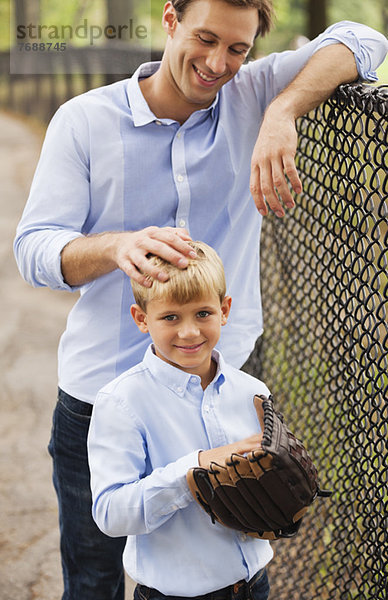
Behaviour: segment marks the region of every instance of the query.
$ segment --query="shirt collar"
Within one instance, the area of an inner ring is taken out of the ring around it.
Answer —
[[[153,75],[159,68],[161,63],[160,62],[150,62],[140,65],[133,75],[128,81],[127,88],[127,95],[135,127],[146,125],[153,122],[158,121],[168,124],[176,123],[176,121],[168,118],[158,119],[150,109],[140,89],[139,80]],[[207,109],[201,109],[192,114],[186,122],[196,120],[209,111],[214,115],[214,110],[218,103],[219,97],[218,93],[212,104]]]
[[[161,384],[167,387],[176,394],[182,397],[185,393],[188,385],[193,375],[177,368],[164,361],[155,355],[153,348],[153,344],[150,344],[144,356],[143,363],[149,370],[154,378]],[[217,368],[215,376],[210,385],[215,385],[218,391],[225,379],[224,373],[225,369],[225,363],[220,353],[215,348],[212,352],[212,358],[217,362]]]

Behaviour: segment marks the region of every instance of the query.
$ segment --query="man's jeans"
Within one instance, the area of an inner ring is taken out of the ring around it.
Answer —
[[[87,437],[92,409],[92,405],[80,401],[59,390],[58,401],[54,412],[52,433],[49,447],[49,451],[53,459],[53,481],[58,497],[62,563],[64,583],[64,593],[61,600],[124,600],[124,577],[122,558],[126,537],[111,538],[102,534],[94,522],[91,513],[92,501],[90,487],[90,475],[87,456]]]
[[[270,589],[266,569],[262,569],[248,582],[241,582],[211,593],[199,596],[190,597],[190,600],[268,600]],[[155,590],[139,585],[135,589],[134,600],[188,600],[188,597],[166,596]]]

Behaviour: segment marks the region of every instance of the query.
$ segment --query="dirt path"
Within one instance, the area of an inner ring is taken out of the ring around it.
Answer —
[[[56,354],[59,337],[64,327],[67,314],[75,299],[74,295],[45,289],[32,289],[20,277],[12,254],[12,243],[16,226],[22,212],[38,157],[42,140],[42,132],[24,121],[0,112],[0,276],[1,284],[0,307],[1,322],[0,333],[0,371],[3,377],[0,395],[0,600],[60,600],[62,592],[62,581],[58,546],[57,505],[51,482],[51,461],[47,451],[56,392]],[[128,581],[127,600],[132,598],[133,584]]]

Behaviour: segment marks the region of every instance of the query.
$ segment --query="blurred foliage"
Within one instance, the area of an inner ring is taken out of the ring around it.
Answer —
[[[10,0],[0,0],[0,50],[5,50],[9,48],[10,14]]]
[[[292,47],[298,37],[306,35],[307,21],[307,0],[274,0],[276,19],[274,28],[270,35],[257,41],[256,51],[261,54],[267,54],[273,51],[279,51]],[[106,24],[106,3],[110,0],[64,0],[60,3],[56,0],[41,0],[41,21],[50,24],[65,24],[74,25],[84,18],[96,24]],[[386,0],[328,0],[328,25],[340,20],[348,20],[359,21],[387,34],[386,28],[388,18]],[[165,0],[133,0],[140,22],[143,18],[146,23],[151,15],[151,25],[152,47],[162,50],[165,40],[165,35],[161,26],[161,15]],[[9,48],[9,36],[10,6],[13,0],[0,0],[0,51]]]
[[[388,58],[386,58],[382,65],[377,69],[377,74],[379,78],[379,80],[376,85],[387,84],[388,84]]]
[[[41,14],[42,22],[52,25],[58,26],[65,24],[75,26],[83,19],[86,18],[92,23],[100,24],[104,23],[105,15],[105,0],[66,0],[60,3],[55,0],[40,0]]]

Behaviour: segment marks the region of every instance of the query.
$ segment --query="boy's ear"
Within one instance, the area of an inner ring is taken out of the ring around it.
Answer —
[[[221,324],[222,326],[226,325],[227,321],[230,312],[232,300],[233,299],[229,296],[225,296],[221,304]]]
[[[137,304],[133,304],[130,309],[131,315],[139,329],[142,333],[148,333],[147,319],[147,315],[145,311],[138,305]]]
[[[162,24],[163,28],[168,35],[172,35],[175,30],[177,23],[178,23],[175,9],[173,6],[171,1],[167,1],[165,5],[163,11],[162,20]]]

